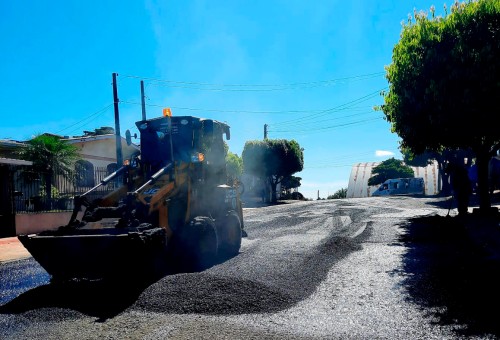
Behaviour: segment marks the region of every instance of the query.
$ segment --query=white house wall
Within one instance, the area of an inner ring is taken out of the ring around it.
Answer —
[[[96,167],[105,167],[112,163],[116,163],[116,142],[115,135],[101,135],[103,136],[85,137],[70,139],[71,143],[78,148],[79,153],[82,158],[92,163]],[[122,137],[122,151],[124,160],[130,158],[131,156],[139,151],[139,147],[134,145],[128,146]]]

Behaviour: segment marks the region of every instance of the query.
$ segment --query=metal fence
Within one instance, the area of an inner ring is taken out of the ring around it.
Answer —
[[[16,213],[28,213],[56,211],[67,211],[73,209],[74,197],[82,194],[101,182],[114,169],[104,168],[85,169],[82,171],[75,171],[68,174],[64,174],[56,172],[51,175],[47,173],[37,172],[30,167],[17,167],[12,176],[13,186],[14,191],[12,197]],[[98,188],[86,197],[92,200],[104,196],[119,187],[123,183],[122,176],[119,177],[105,185]],[[50,195],[47,191],[47,183],[51,183],[51,190]]]

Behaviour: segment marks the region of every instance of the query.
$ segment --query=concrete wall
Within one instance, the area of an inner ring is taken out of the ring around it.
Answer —
[[[70,219],[72,212],[48,212],[46,213],[22,214],[17,214],[15,217],[16,235],[29,234],[38,233],[45,230],[57,229],[59,227],[68,223]],[[84,212],[78,212],[77,218],[81,220]]]

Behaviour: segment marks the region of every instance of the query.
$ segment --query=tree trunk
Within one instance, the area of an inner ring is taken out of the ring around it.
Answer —
[[[273,180],[271,180],[271,201],[272,203],[276,203],[277,201],[277,197],[276,193],[277,183]]]
[[[271,175],[269,178],[269,182],[271,187],[271,203],[275,203],[277,202],[277,198],[276,191],[278,180],[273,178],[274,176]]]
[[[480,210],[484,212],[488,212],[491,208],[491,204],[489,190],[489,160],[490,156],[488,152],[483,150],[478,150],[476,153],[476,159],[478,180],[478,184],[479,204]]]
[[[438,161],[438,166],[440,177],[441,175],[442,187],[440,192],[440,196],[450,196],[451,194],[451,187],[449,181],[449,174],[446,174],[444,170],[444,166],[445,166],[444,162],[440,161]]]

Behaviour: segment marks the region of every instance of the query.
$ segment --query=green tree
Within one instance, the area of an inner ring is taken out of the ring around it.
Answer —
[[[472,150],[458,150],[444,149],[439,152],[427,150],[418,155],[414,155],[410,150],[401,148],[404,163],[410,166],[424,167],[432,163],[433,160],[437,161],[439,173],[441,177],[443,186],[440,193],[441,195],[446,196],[451,195],[451,189],[449,175],[445,170],[448,163],[452,162],[457,163],[467,158],[467,166],[471,166],[474,155]]]
[[[391,129],[401,137],[401,145],[416,154],[420,154],[426,150],[439,152],[446,148],[451,150],[471,148],[475,154],[478,173],[478,184],[481,208],[487,209],[491,206],[488,188],[488,162],[500,147],[500,131],[496,123],[500,88],[500,0],[479,0],[466,3],[455,2],[451,9],[451,13],[444,18],[436,17],[432,8],[430,18],[424,12],[416,13],[403,27],[400,40],[394,47],[391,65],[386,68],[389,90],[383,94],[385,103],[380,107],[391,124]]]
[[[403,162],[410,166],[421,167],[425,167],[433,163],[431,162],[439,157],[439,153],[426,150],[422,153],[416,155],[411,152],[411,150],[403,148],[399,148],[403,156]]]
[[[20,151],[20,158],[33,162],[33,170],[41,173],[43,177],[43,185],[45,192],[46,202],[50,204],[52,197],[52,184],[55,179],[55,173],[65,177],[69,177],[74,169],[74,162],[79,159],[79,156],[77,148],[56,136],[41,134],[26,142],[26,146]]]
[[[269,181],[272,192],[272,202],[276,202],[276,190],[277,184],[281,182],[284,178],[302,170],[303,168],[303,151],[295,140],[275,139],[265,139],[267,140],[246,141],[242,154],[243,164],[245,172]]]
[[[332,195],[330,195],[326,198],[329,199],[339,199],[346,198],[347,196],[347,188],[342,188],[338,190]]]
[[[389,179],[400,178],[414,178],[414,172],[412,168],[406,165],[400,160],[393,158],[391,158],[382,162],[377,166],[373,168],[372,172],[372,176],[369,178],[368,183],[369,186],[381,184],[382,183]]]
[[[288,193],[293,189],[300,187],[301,185],[300,181],[303,179],[300,177],[290,175],[283,178],[281,182],[281,190],[284,192]]]
[[[227,171],[228,183],[234,183],[239,180],[243,171],[243,163],[242,158],[235,154],[230,151],[228,151],[226,157],[226,169]]]

